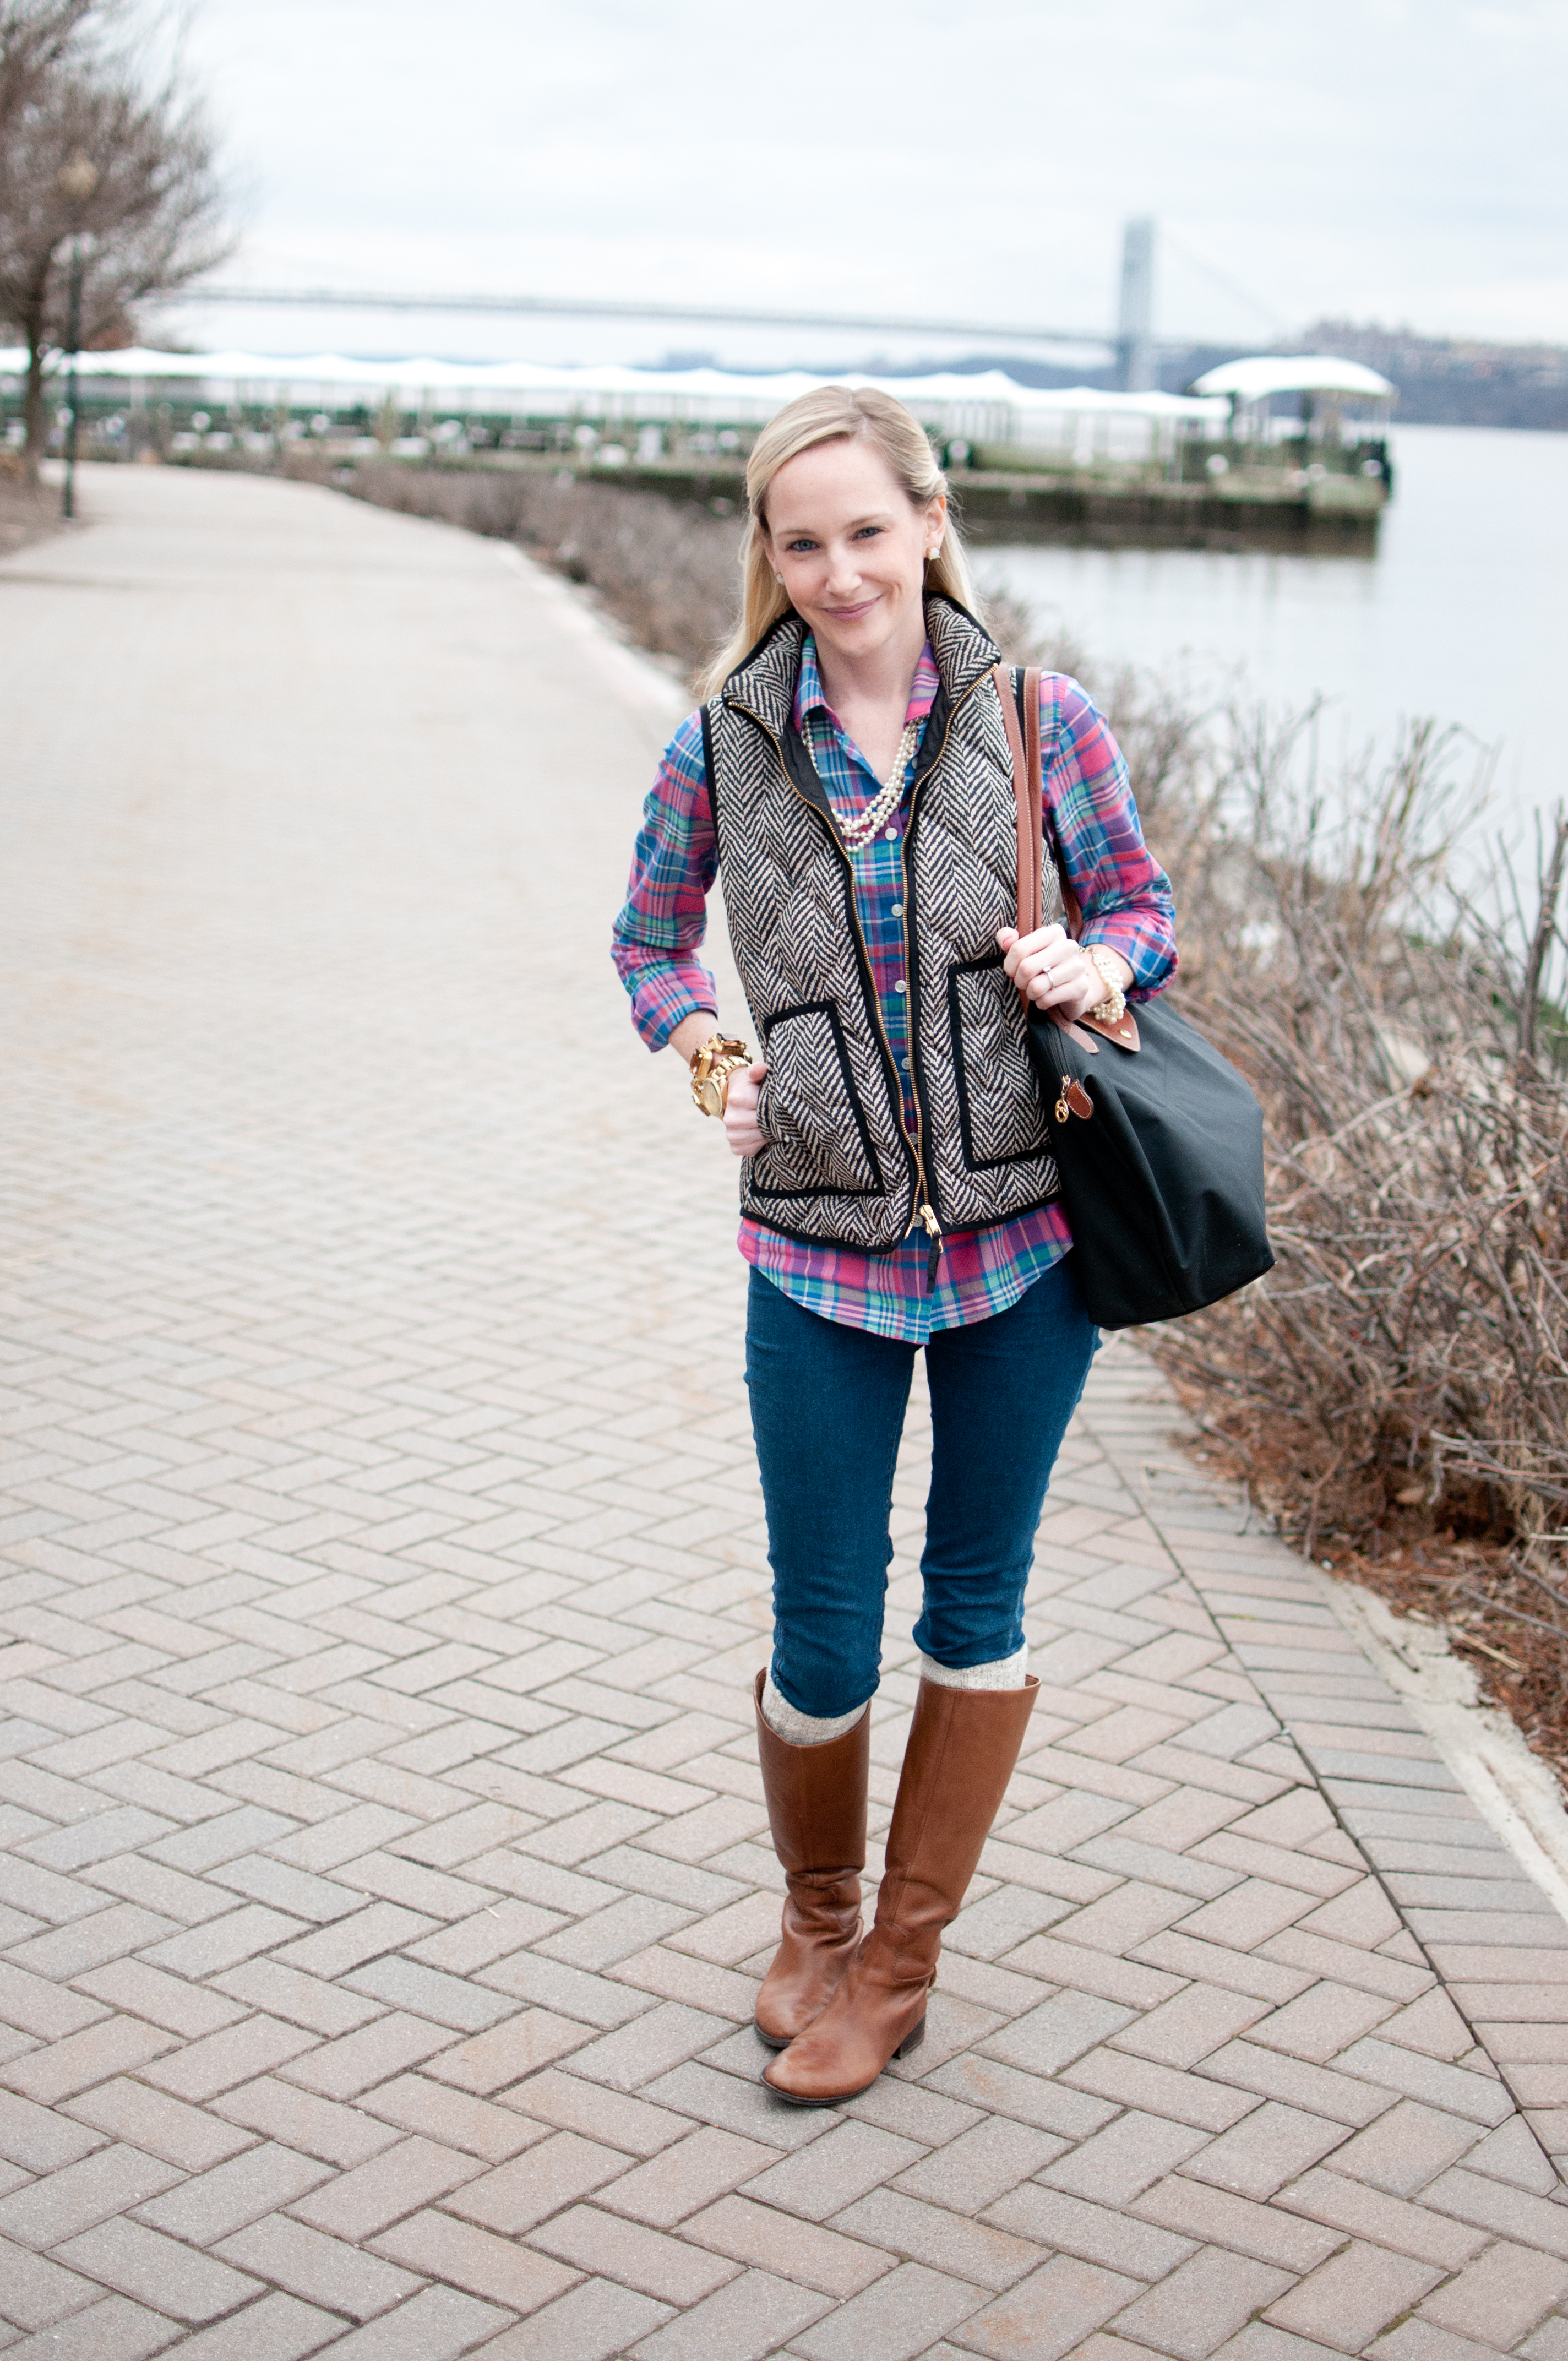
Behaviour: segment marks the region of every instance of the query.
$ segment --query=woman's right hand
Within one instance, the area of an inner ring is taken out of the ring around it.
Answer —
[[[729,1081],[723,1120],[727,1141],[733,1155],[745,1159],[758,1153],[768,1144],[756,1121],[761,1086],[768,1072],[767,1064],[758,1061],[744,1071],[736,1071]]]

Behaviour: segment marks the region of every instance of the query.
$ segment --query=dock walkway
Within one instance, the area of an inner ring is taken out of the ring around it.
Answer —
[[[1029,1626],[1043,1691],[1025,1757],[946,1957],[925,2048],[842,2111],[793,2113],[763,2092],[749,2014],[778,1915],[748,1717],[767,1626],[765,1563],[741,1383],[732,1170],[668,1069],[636,1047],[604,951],[666,697],[562,585],[488,544],[308,489],[241,477],[126,467],[86,471],[83,527],[0,563],[1,1029],[0,1412],[7,1459],[0,1584],[0,2348],[10,2361],[286,2361],[323,2352],[347,2361],[1301,2361],[1365,2352],[1383,2361],[1568,2360],[1568,2206],[1551,2154],[1568,2149],[1568,1926],[1519,1872],[1295,1560],[1181,1458],[1159,1381],[1125,1343],[1103,1354],[1047,1509]],[[898,1477],[900,1553],[873,1748],[877,1828],[884,1828],[908,1709],[920,1419]]]

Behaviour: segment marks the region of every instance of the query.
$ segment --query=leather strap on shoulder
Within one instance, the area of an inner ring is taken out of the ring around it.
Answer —
[[[1012,760],[1016,815],[1018,896],[1018,927],[1021,933],[1036,932],[1042,923],[1043,846],[1038,712],[1038,671],[1027,669],[1023,675],[1025,726],[1021,730],[1011,669],[999,664],[994,672]]]
[[[1041,674],[1039,668],[1027,668],[1022,673],[1021,685],[1026,776],[1030,785],[1030,805],[1036,850],[1034,925],[1037,928],[1043,919],[1044,867],[1047,855],[1043,837],[1043,789],[1039,696]],[[1076,917],[1076,904],[1069,917]],[[1063,881],[1064,895],[1069,891]]]
[[[1039,716],[1039,670],[1025,669],[1019,686],[1025,714],[1021,727],[1010,669],[998,664],[994,671],[1012,760],[1016,813],[1019,932],[1037,931],[1043,918],[1043,871],[1045,856]],[[1115,1028],[1086,1017],[1073,1024],[1052,1010],[1053,1020],[1084,1049],[1096,1052],[1098,1044],[1084,1028],[1135,1051],[1140,1046],[1135,1021],[1129,1008]],[[1081,932],[1081,910],[1070,882],[1058,863],[1058,872],[1068,932],[1076,939]]]

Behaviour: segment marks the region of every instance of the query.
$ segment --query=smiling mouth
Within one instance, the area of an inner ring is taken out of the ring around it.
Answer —
[[[870,611],[879,601],[879,594],[856,604],[828,608],[825,611],[833,616],[836,620],[853,620]]]

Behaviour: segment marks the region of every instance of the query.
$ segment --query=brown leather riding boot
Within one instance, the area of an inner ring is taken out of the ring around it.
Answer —
[[[771,2048],[783,2048],[811,2025],[826,2005],[854,1960],[861,1935],[861,1872],[865,1864],[870,1724],[869,1707],[851,1730],[820,1745],[796,1746],[784,1741],[767,1723],[761,1708],[765,1675],[758,1674],[755,1689],[760,1757],[773,1845],[787,1879],[781,1943],[762,1986],[756,2007],[757,2033]]]
[[[1021,1689],[963,1690],[922,1681],[909,1733],[872,1931],[822,2014],[764,2072],[763,2080],[783,2098],[800,2106],[832,2106],[868,2089],[892,2058],[917,2046],[924,2034],[927,1996],[935,1976],[942,1932],[959,1909],[1022,1744],[1039,1683],[1031,1676]]]

